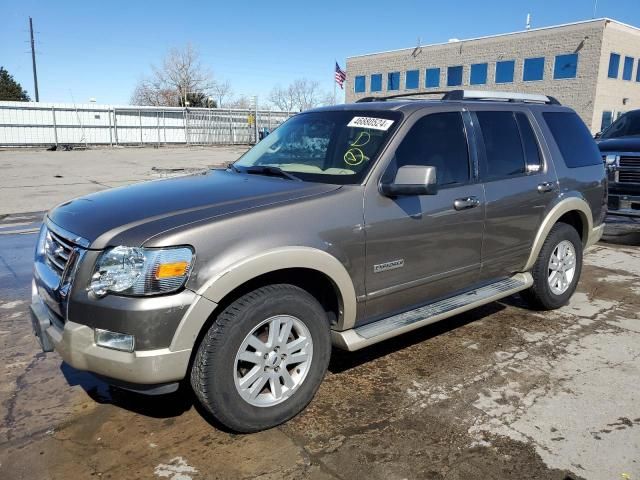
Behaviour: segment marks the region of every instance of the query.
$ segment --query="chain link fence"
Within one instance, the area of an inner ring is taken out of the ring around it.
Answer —
[[[0,146],[103,145],[226,145],[255,143],[260,136],[260,132],[270,132],[295,113],[277,111],[244,109],[118,106],[89,104],[76,105],[72,104],[25,102],[0,102]]]

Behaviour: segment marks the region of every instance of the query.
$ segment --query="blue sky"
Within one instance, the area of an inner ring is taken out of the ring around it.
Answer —
[[[0,61],[33,97],[33,83],[28,38],[28,17],[33,16],[37,39],[40,101],[85,103],[92,96],[100,103],[127,103],[137,81],[150,70],[150,64],[159,63],[169,48],[190,42],[200,50],[203,62],[220,78],[229,80],[237,94],[266,96],[274,85],[286,85],[296,78],[305,77],[319,81],[325,90],[332,91],[334,58],[344,67],[346,56],[415,46],[419,36],[423,44],[501,33],[524,29],[527,12],[531,12],[533,28],[593,18],[594,0],[502,0],[431,2],[425,0],[367,1],[237,1],[180,2],[172,1],[88,1],[0,0]],[[640,27],[640,0],[598,0],[598,14]],[[388,13],[385,5],[402,8],[405,13]]]

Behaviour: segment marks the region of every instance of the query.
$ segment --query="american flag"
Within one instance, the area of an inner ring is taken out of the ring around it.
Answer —
[[[336,61],[335,68],[335,79],[336,83],[340,86],[341,89],[344,89],[343,85],[346,78],[346,72],[342,70],[337,62]]]

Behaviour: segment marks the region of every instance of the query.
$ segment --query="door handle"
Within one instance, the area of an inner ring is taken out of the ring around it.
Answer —
[[[463,198],[454,200],[454,206],[455,210],[461,210],[468,209],[476,207],[480,205],[480,200],[474,196]]]
[[[543,193],[550,192],[554,190],[554,183],[552,182],[542,182],[544,183],[540,183],[537,187],[537,189],[539,193]]]

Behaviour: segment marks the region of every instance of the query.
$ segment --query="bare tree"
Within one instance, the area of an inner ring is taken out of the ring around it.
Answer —
[[[231,99],[226,103],[225,107],[229,108],[244,109],[248,109],[252,106],[251,101],[247,96],[243,95]]]
[[[183,106],[189,102],[193,107],[193,101],[200,103],[199,99],[206,98],[215,84],[211,71],[202,65],[198,52],[190,43],[184,47],[171,49],[164,58],[161,67],[152,66],[152,72],[151,76],[140,81],[135,89],[131,100],[133,104],[146,105]]]
[[[233,93],[231,85],[229,81],[225,80],[226,81],[219,81],[215,82],[212,88],[212,95],[216,98],[218,107],[222,107],[226,99],[231,100]],[[226,104],[223,106],[227,106]]]
[[[277,108],[284,111],[302,111],[319,106],[332,103],[332,97],[326,92],[322,91],[318,82],[304,78],[293,81],[288,87],[284,88],[278,86],[274,87],[271,92],[269,98],[270,102]]]

